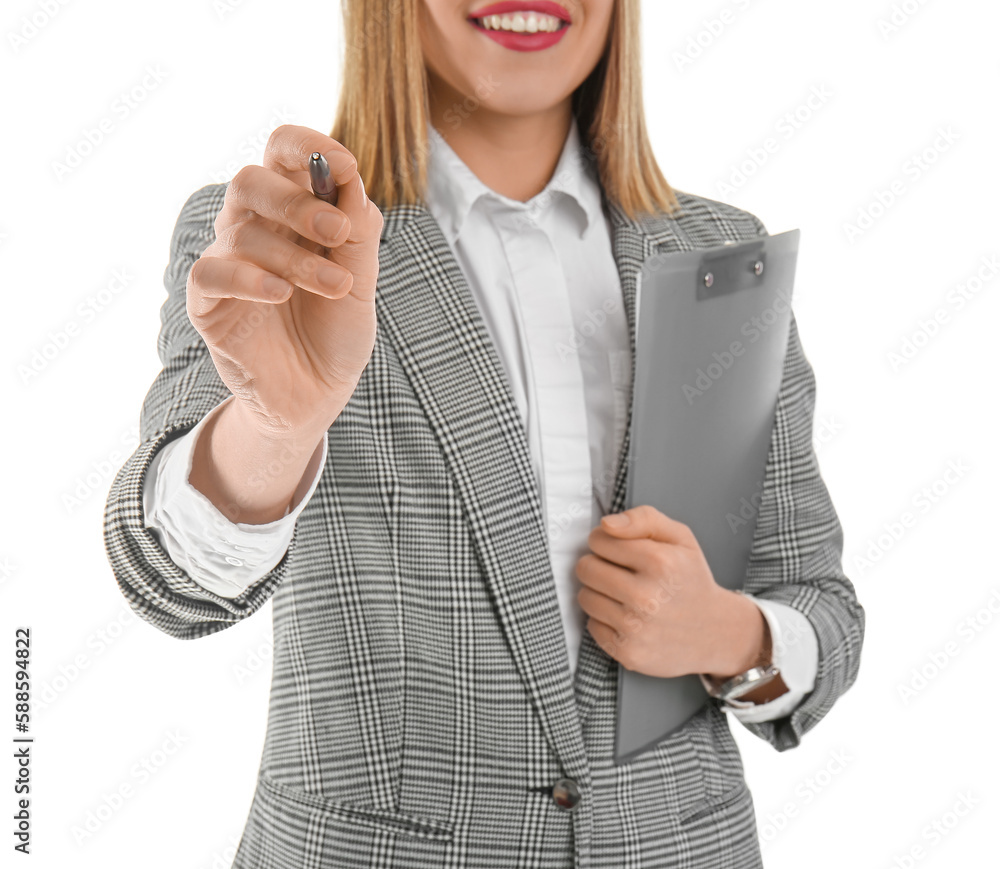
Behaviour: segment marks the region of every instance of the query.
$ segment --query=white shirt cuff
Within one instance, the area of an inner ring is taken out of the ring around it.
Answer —
[[[314,452],[284,516],[266,524],[233,523],[202,493],[189,483],[196,439],[210,419],[235,397],[230,395],[186,433],[163,446],[154,457],[144,479],[142,494],[146,528],[150,530],[173,561],[201,586],[223,597],[235,598],[274,568],[285,554],[293,535],[295,522],[314,492],[325,467],[328,449],[327,437],[323,437]]]
[[[771,632],[772,650],[772,662],[780,671],[788,691],[771,701],[758,703],[736,699],[725,701],[721,707],[742,721],[752,723],[774,720],[788,715],[814,687],[818,666],[818,642],[814,627],[801,612],[789,605],[746,594],[762,612]],[[700,676],[707,690],[709,686],[705,676]]]

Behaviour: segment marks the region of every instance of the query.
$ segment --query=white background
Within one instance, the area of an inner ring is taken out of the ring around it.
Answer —
[[[993,834],[999,806],[994,684],[1000,655],[1000,576],[996,566],[997,392],[994,380],[998,277],[991,272],[960,310],[949,295],[1000,252],[997,172],[999,7],[988,0],[809,3],[792,0],[667,3],[646,1],[643,25],[647,121],[661,167],[673,186],[752,210],[773,233],[802,229],[795,307],[804,348],[817,376],[816,436],[820,465],[845,529],[844,563],[869,619],[860,678],[796,750],[778,753],[733,721],[755,802],[767,868],[997,865]],[[177,641],[131,615],[107,563],[102,536],[103,509],[113,477],[137,444],[139,408],[161,365],[155,352],[170,231],[191,192],[261,158],[269,132],[285,121],[329,132],[339,94],[340,4],[246,0],[218,8],[209,0],[155,4],[105,1],[53,3],[4,3],[0,58],[4,97],[0,253],[7,312],[0,322],[5,449],[0,545],[0,647],[7,662],[0,732],[12,739],[14,628],[29,624],[33,638],[33,856],[24,866],[228,868],[250,806],[265,728],[270,672],[271,605],[241,624],[195,642]],[[71,321],[80,333],[27,381],[18,369]],[[14,762],[2,765],[3,866],[11,853]],[[68,174],[56,170],[105,117],[113,128]],[[107,289],[116,271],[128,279],[95,317],[84,320],[77,305]],[[148,88],[126,117],[118,113],[120,95],[144,85]],[[917,521],[896,539],[886,529],[907,510]],[[896,182],[906,191],[879,211],[879,196]],[[893,365],[907,338],[920,345],[912,359]],[[930,337],[923,326],[939,309],[948,317]],[[677,61],[700,37],[703,48],[688,64]],[[877,212],[853,239],[846,227]],[[951,811],[964,797],[973,807],[960,818]],[[813,88],[829,97],[804,109]],[[24,16],[43,22],[28,39]],[[126,784],[131,795],[104,809]],[[882,33],[895,8],[898,28]],[[919,493],[938,484],[932,504]],[[754,153],[770,136],[778,147]]]

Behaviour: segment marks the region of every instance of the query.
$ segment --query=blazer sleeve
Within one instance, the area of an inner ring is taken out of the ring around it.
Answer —
[[[140,413],[140,444],[116,475],[107,497],[104,516],[104,540],[106,553],[119,588],[136,614],[169,635],[189,640],[217,632],[253,614],[264,605],[282,581],[294,557],[298,536],[296,530],[280,563],[235,598],[226,598],[205,589],[171,559],[145,524],[142,495],[145,476],[155,454],[169,442],[187,432],[231,394],[218,373],[206,345],[187,315],[187,280],[191,267],[215,238],[214,221],[224,202],[226,183],[203,187],[189,197],[180,213],[173,232],[164,282],[168,295],[160,310],[161,327],[156,348],[163,366],[146,395]]]
[[[755,532],[744,590],[760,598],[787,604],[802,613],[814,628],[818,644],[818,668],[813,689],[787,716],[759,723],[741,722],[746,728],[781,751],[797,746],[805,733],[815,726],[857,679],[866,618],[853,585],[842,569],[843,530],[820,472],[813,444],[813,422],[816,392],[815,374],[803,351],[793,311],[790,322],[788,342]],[[754,217],[759,235],[768,234],[762,223]]]

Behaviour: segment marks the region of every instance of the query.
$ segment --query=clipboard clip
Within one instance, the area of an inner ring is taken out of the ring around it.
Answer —
[[[702,258],[695,273],[696,297],[699,301],[755,287],[766,271],[767,257],[762,240],[752,240],[745,242],[726,241],[723,246],[734,246],[733,250],[707,252]]]

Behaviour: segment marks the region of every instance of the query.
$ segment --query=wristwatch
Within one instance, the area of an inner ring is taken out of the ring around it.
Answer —
[[[755,666],[742,673],[738,674],[718,685],[704,675],[699,674],[706,690],[709,695],[725,702],[736,699],[760,686],[771,682],[780,672],[776,666],[772,665],[765,666]]]

